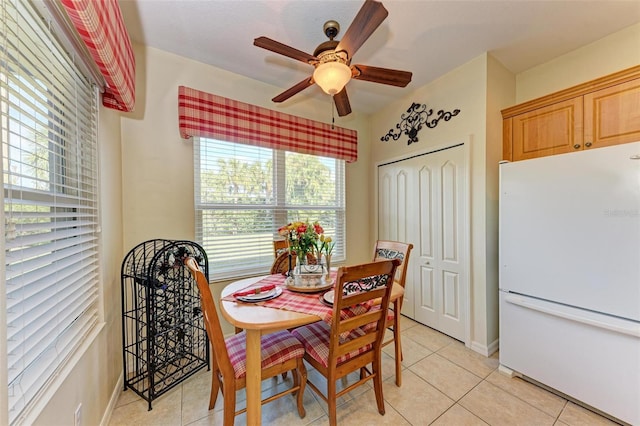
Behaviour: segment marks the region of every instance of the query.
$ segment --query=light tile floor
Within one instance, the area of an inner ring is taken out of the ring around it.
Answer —
[[[385,415],[381,416],[377,411],[373,389],[369,382],[344,396],[338,402],[337,416],[339,424],[346,425],[537,425],[616,425],[610,420],[532,384],[517,378],[511,378],[498,372],[498,354],[488,358],[467,349],[462,343],[404,317],[402,321],[403,353],[403,385],[399,388],[395,386],[393,345],[385,346],[383,363]],[[219,396],[214,410],[208,411],[211,372],[206,370],[198,373],[153,402],[153,410],[147,412],[147,403],[130,390],[121,393],[109,425],[193,425],[222,425],[222,395]],[[307,387],[304,400],[306,415],[304,419],[299,418],[293,397],[287,396],[263,406],[261,422],[265,425],[328,425],[327,405]],[[263,397],[278,389],[291,384],[291,374],[286,381],[281,378],[263,381]],[[308,366],[309,377],[316,385],[326,383],[322,376]],[[238,408],[244,404],[244,391],[240,391],[237,398]],[[236,417],[236,426],[247,423],[243,414]]]

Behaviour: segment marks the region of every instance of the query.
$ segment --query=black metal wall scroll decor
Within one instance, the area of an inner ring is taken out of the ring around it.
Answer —
[[[395,125],[396,132],[393,128],[379,140],[387,142],[391,139],[397,141],[403,133],[409,138],[408,145],[419,141],[417,135],[424,125],[430,128],[435,128],[441,119],[448,121],[453,117],[459,114],[460,110],[456,109],[451,112],[447,112],[440,110],[436,113],[436,117],[429,119],[434,114],[432,109],[427,109],[426,104],[419,104],[414,102],[401,117],[401,122]]]

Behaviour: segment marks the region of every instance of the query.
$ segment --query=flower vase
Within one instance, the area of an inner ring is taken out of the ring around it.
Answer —
[[[301,253],[301,251],[298,255],[297,263],[298,267],[298,270],[301,270],[307,263],[307,258],[306,253]]]
[[[331,255],[329,254],[325,254],[324,256],[325,260],[326,272],[326,280],[328,283],[330,279],[331,267]]]

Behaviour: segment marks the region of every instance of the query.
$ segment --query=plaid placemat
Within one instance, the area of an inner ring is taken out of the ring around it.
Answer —
[[[244,291],[251,288],[256,288],[273,284],[283,289],[282,295],[273,299],[261,302],[254,302],[250,304],[278,309],[293,311],[306,314],[315,315],[327,322],[330,322],[333,315],[333,307],[323,303],[320,299],[324,292],[318,293],[305,293],[295,292],[288,289],[285,282],[286,277],[280,274],[275,274],[266,277],[240,291]],[[358,305],[341,311],[341,316],[343,319],[362,314],[368,310],[369,306]],[[221,299],[225,301],[232,301],[238,303],[246,303],[236,300],[231,294]],[[331,278],[335,280],[335,272],[332,272]]]

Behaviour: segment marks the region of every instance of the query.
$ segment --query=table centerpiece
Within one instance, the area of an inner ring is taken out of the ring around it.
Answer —
[[[306,222],[292,222],[278,229],[278,234],[287,238],[290,256],[296,256],[297,260],[295,267],[291,268],[291,261],[287,284],[290,289],[302,291],[319,291],[331,287],[333,283],[329,277],[330,265],[322,262],[323,254],[326,261],[330,262],[331,254],[334,244],[330,237],[324,235],[324,230],[318,221],[312,223]]]

